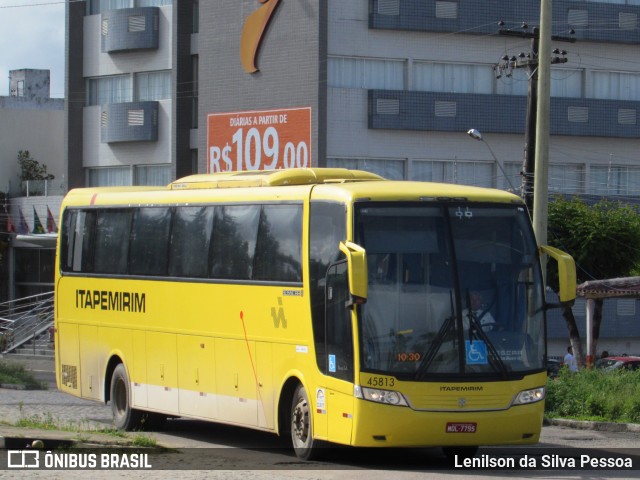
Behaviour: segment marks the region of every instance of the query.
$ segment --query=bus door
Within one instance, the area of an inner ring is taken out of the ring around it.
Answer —
[[[325,395],[328,426],[328,435],[331,440],[343,443],[350,444],[353,418],[354,399],[353,394],[354,370],[354,355],[352,317],[352,311],[348,306],[349,294],[348,285],[347,262],[344,261],[331,265],[327,272],[325,297],[326,305],[326,336],[326,382],[327,386]]]

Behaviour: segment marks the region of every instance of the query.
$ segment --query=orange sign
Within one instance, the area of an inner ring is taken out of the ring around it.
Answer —
[[[207,173],[250,170],[268,170],[290,168],[311,167],[311,107],[285,109],[209,114],[207,120]]]

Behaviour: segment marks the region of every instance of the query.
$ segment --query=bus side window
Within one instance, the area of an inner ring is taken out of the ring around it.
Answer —
[[[208,261],[214,214],[214,207],[195,206],[197,207],[178,207],[175,213],[169,249],[169,276],[205,278],[208,274]]]
[[[95,237],[94,261],[95,273],[116,274],[126,274],[128,257],[130,228],[131,224],[132,210],[118,209],[106,209],[98,212],[96,220]]]
[[[93,272],[93,245],[95,221],[95,212],[72,209],[67,209],[64,214],[61,232],[61,270],[64,272]]]
[[[260,211],[260,205],[232,205],[216,207],[216,218],[214,224],[212,240],[212,255],[210,273],[212,278],[247,280],[252,279],[252,269],[258,231]]]
[[[133,218],[133,225],[130,238],[131,242],[129,254],[129,269],[131,274],[148,275],[166,275],[167,271],[169,237],[171,218],[171,212],[169,208],[159,207],[148,207],[135,210]]]
[[[252,280],[302,282],[302,205],[263,205],[259,223],[259,227],[253,264]]]

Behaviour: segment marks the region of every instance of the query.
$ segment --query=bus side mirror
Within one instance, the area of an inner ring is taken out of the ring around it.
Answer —
[[[565,303],[573,302],[576,297],[576,271],[574,259],[568,254],[556,248],[544,245],[539,247],[539,251],[548,255],[556,261],[558,265],[559,289],[559,294],[560,302]]]
[[[348,269],[349,290],[351,297],[351,304],[362,304],[366,302],[368,291],[368,274],[366,252],[361,246],[349,241],[340,242],[339,248],[345,255],[347,259]]]

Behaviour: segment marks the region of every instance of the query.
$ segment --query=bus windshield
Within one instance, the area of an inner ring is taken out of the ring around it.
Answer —
[[[393,375],[402,379],[420,381],[435,377],[515,378],[544,368],[545,347],[543,289],[535,241],[526,210],[520,205],[453,203],[426,206],[422,203],[390,204],[369,203],[359,205],[356,211],[356,241],[366,249],[369,278],[367,302],[361,306],[359,319],[361,371]]]

